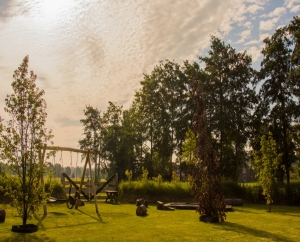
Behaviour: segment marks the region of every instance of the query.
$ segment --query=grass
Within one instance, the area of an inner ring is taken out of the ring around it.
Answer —
[[[98,204],[100,215],[98,216],[95,211],[95,205],[88,202],[77,210],[74,209],[70,210],[63,204],[54,203],[48,205],[48,217],[42,217],[42,210],[31,220],[27,223],[33,223],[39,226],[38,232],[31,234],[19,234],[11,232],[11,226],[21,224],[21,220],[17,215],[17,211],[7,204],[0,204],[0,208],[5,208],[7,214],[5,223],[0,224],[0,236],[2,242],[15,241],[24,241],[28,242],[35,241],[48,241],[50,242],[61,241],[149,241],[153,242],[158,241],[261,241],[281,241],[286,242],[299,241],[300,233],[300,212],[299,207],[277,206],[272,207],[273,212],[268,214],[266,205],[253,205],[247,204],[241,207],[234,207],[234,212],[228,212],[226,221],[218,224],[211,224],[200,222],[198,213],[193,210],[181,210],[169,211],[157,210],[155,205],[150,205],[148,209],[148,215],[144,217],[139,217],[135,215],[136,206],[132,204],[118,204],[120,205],[108,204],[101,201]]]

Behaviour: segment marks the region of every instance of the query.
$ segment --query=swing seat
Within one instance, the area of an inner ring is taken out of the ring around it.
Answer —
[[[53,197],[49,197],[49,202],[56,202],[57,200],[57,198]]]
[[[80,199],[76,199],[78,200],[77,204],[78,202],[78,206],[84,206],[84,202]]]

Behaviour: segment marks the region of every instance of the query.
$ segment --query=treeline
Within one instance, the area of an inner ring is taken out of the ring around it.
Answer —
[[[142,168],[146,169],[150,178],[160,175],[166,180],[171,180],[172,172],[179,169],[187,175],[192,168],[194,163],[193,153],[194,137],[189,128],[195,111],[194,94],[189,85],[196,79],[204,94],[205,99],[207,122],[207,130],[221,164],[222,176],[236,181],[240,175],[243,164],[250,164],[252,159],[252,150],[259,151],[261,137],[271,132],[276,143],[277,152],[282,154],[282,159],[276,171],[277,178],[283,182],[285,177],[289,185],[292,164],[299,162],[300,129],[299,122],[300,113],[299,104],[300,93],[299,89],[300,81],[300,17],[294,17],[289,24],[276,30],[274,34],[264,40],[264,46],[261,52],[263,56],[260,70],[253,70],[252,65],[252,58],[245,52],[237,52],[231,45],[227,45],[217,37],[212,36],[210,49],[207,56],[199,56],[196,62],[184,61],[182,65],[168,60],[159,62],[149,74],[144,74],[140,89],[136,91],[131,107],[127,110],[110,101],[107,110],[103,112],[92,106],[86,106],[84,112],[85,118],[81,120],[84,131],[84,138],[79,141],[80,148],[93,150],[92,160],[95,164],[95,172],[96,180],[102,172],[109,173],[118,173],[120,179],[124,179],[126,170],[132,171],[133,178],[138,178],[142,173]]]

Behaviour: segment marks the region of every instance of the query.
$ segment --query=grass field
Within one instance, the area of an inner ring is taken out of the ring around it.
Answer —
[[[37,224],[39,227],[39,231],[31,234],[20,234],[11,232],[12,225],[17,225],[21,224],[21,220],[17,215],[17,211],[7,204],[0,204],[0,208],[5,208],[7,213],[5,222],[0,224],[0,242],[16,241],[18,242],[43,241],[47,241],[51,242],[60,241],[130,241],[173,241],[262,241],[281,241],[286,242],[295,241],[299,241],[300,235],[300,207],[276,206],[272,207],[273,212],[268,214],[266,205],[254,205],[246,204],[240,207],[234,207],[234,212],[228,212],[226,222],[215,224],[204,223],[199,221],[199,214],[192,210],[179,210],[171,211],[157,210],[155,205],[149,205],[147,216],[143,217],[139,217],[135,214],[136,206],[132,204],[107,204],[100,200],[99,205],[100,216],[95,213],[95,204],[86,202],[84,207],[79,207],[79,210],[71,209],[67,209],[65,204],[52,203],[48,205],[48,216],[42,217],[42,209],[29,223]]]

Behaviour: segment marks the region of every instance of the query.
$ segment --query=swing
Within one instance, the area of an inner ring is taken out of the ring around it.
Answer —
[[[71,192],[72,184],[70,184],[69,193],[69,197],[67,201],[67,206],[70,210],[71,209],[75,206],[76,202],[77,199],[78,201],[78,206],[84,206],[84,202],[80,200],[80,195],[78,191],[76,191],[75,196],[71,196]]]
[[[72,209],[74,205],[76,210],[78,206],[83,206],[84,204],[80,199],[80,194],[83,194],[86,199],[90,201],[90,197],[85,194],[82,190],[82,188],[84,181],[84,177],[86,172],[86,168],[88,164],[89,166],[89,170],[90,174],[93,193],[94,194],[96,194],[96,192],[93,179],[91,166],[90,159],[90,153],[92,153],[92,151],[88,150],[84,150],[65,147],[49,146],[48,147],[45,143],[44,148],[44,158],[45,156],[45,151],[48,150],[60,150],[61,154],[60,161],[63,162],[62,159],[62,151],[78,152],[77,153],[77,161],[78,159],[78,153],[81,153],[86,154],[86,159],[82,176],[80,183],[80,187],[77,186],[67,174],[63,173],[61,174],[70,182],[69,193],[69,197],[70,198],[66,199],[68,209]],[[75,197],[71,196],[72,184],[76,188]],[[96,213],[99,214],[97,201],[97,197],[96,196],[94,197],[95,203]],[[72,153],[71,155],[71,166],[72,164]],[[58,199],[54,198],[51,200],[55,201]],[[44,214],[46,214],[46,209],[44,209]]]

